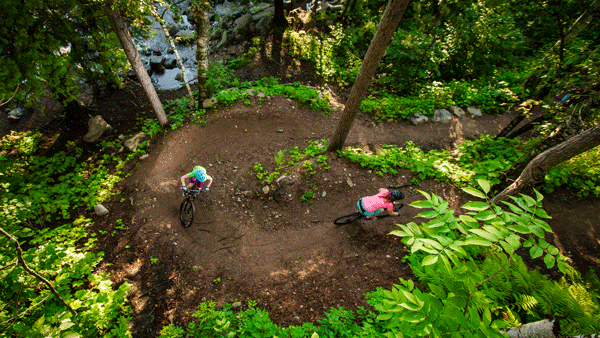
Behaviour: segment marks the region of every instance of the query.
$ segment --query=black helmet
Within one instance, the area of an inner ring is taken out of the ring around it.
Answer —
[[[390,192],[390,196],[391,196],[393,200],[399,200],[404,199],[404,194],[399,190],[391,190]]]

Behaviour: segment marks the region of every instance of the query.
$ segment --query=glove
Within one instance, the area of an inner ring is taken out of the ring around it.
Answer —
[[[181,188],[184,192],[188,192],[186,191],[188,190],[186,186],[182,186]]]
[[[209,187],[206,187],[201,190],[204,192],[205,192],[209,191]]]

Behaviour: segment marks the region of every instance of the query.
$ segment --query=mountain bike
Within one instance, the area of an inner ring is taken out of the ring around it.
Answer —
[[[350,224],[360,219],[367,220],[373,219],[372,218],[365,216],[361,213],[359,212],[355,212],[350,214],[349,214],[339,217],[332,222],[337,225]],[[397,212],[405,205],[403,204],[394,204],[394,211]],[[383,215],[377,215],[374,217],[380,218],[384,218],[389,216],[390,215],[386,213]]]
[[[193,203],[196,197],[203,191],[198,189],[189,189],[184,191],[183,195],[185,198],[182,202],[180,208],[180,219],[182,226],[187,228],[192,224],[194,217],[195,208]]]

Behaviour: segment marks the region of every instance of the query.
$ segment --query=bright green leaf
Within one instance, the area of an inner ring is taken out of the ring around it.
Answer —
[[[486,199],[486,195],[480,191],[474,188],[470,187],[463,187],[462,190],[468,194],[482,199]]]
[[[465,209],[473,211],[481,211],[485,210],[489,208],[489,206],[487,203],[480,201],[472,201],[463,205],[462,208]]]
[[[422,262],[422,266],[424,266],[431,265],[436,263],[439,257],[438,255],[429,255],[425,257]]]
[[[554,265],[556,260],[554,256],[548,253],[548,254],[545,255],[543,260],[545,264],[548,269],[552,268]]]
[[[530,257],[534,259],[539,257],[543,255],[543,249],[536,245],[535,245],[530,248]]]

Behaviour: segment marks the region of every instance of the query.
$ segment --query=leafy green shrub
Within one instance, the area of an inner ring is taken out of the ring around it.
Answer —
[[[469,83],[465,81],[452,81],[446,84],[439,82],[433,82],[422,87],[415,96],[402,97],[386,93],[376,96],[371,94],[361,102],[360,110],[374,115],[374,119],[408,119],[418,113],[425,115],[433,115],[436,109],[448,108],[452,106],[466,107],[474,105],[483,111],[492,112],[499,111],[501,107],[517,101],[518,97],[508,86],[507,82],[500,82],[493,85],[482,85],[475,83]]]
[[[127,282],[114,290],[108,275],[93,273],[103,255],[90,252],[95,239],[86,237],[88,229],[92,224],[89,219],[80,217],[71,221],[73,209],[90,208],[114,195],[113,186],[122,179],[108,170],[107,165],[119,161],[114,167],[118,174],[122,170],[124,161],[109,155],[99,158],[97,163],[91,161],[77,162],[82,150],[71,145],[64,151],[59,152],[50,157],[36,156],[36,151],[42,140],[38,133],[29,133],[13,134],[0,140],[0,166],[2,170],[0,177],[0,227],[10,234],[26,248],[22,258],[28,266],[51,282],[61,296],[78,314],[74,317],[57,298],[18,262],[0,278],[0,303],[5,305],[0,308],[0,323],[10,324],[3,327],[3,337],[22,336],[38,336],[127,337],[131,335],[127,323],[130,311],[126,304]],[[9,267],[16,262],[17,253],[14,244],[6,237],[0,236],[0,266]],[[36,225],[65,218],[71,222],[51,228]]]
[[[113,337],[131,337],[127,323],[130,318],[131,309],[127,306],[126,293],[129,289],[129,284],[125,283],[114,290],[108,275],[93,273],[97,264],[102,260],[102,253],[95,254],[90,251],[95,241],[92,237],[86,240],[87,230],[91,225],[90,220],[80,217],[73,222],[52,229],[46,228],[39,231],[33,231],[17,223],[8,224],[0,221],[0,226],[11,233],[28,248],[23,254],[23,259],[29,267],[50,281],[61,296],[78,313],[74,317],[56,297],[32,275],[26,272],[21,264],[17,264],[0,279],[0,303],[5,304],[0,310],[0,322],[14,324],[3,326],[2,337],[42,337],[62,337],[67,336],[96,337],[100,336]],[[15,246],[3,235],[0,239],[0,266],[7,266],[16,259]],[[16,312],[21,315],[15,317]]]
[[[398,168],[408,169],[415,173],[421,180],[429,178],[454,184],[458,186],[474,185],[477,179],[486,179],[495,184],[500,182],[499,178],[502,172],[506,171],[521,156],[525,146],[521,141],[502,138],[498,139],[493,138],[488,135],[482,135],[474,141],[466,140],[452,153],[446,150],[432,150],[426,153],[411,142],[407,142],[404,148],[398,146],[385,145],[376,153],[367,152],[359,148],[348,147],[342,150],[341,155],[356,163],[374,170],[375,173],[381,175],[388,174],[395,175]]]
[[[255,82],[245,82],[238,85],[238,88],[232,88],[219,92],[216,96],[219,102],[226,104],[230,104],[239,100],[245,99],[262,91],[266,96],[281,95],[296,100],[301,104],[308,104],[314,110],[328,114],[332,111],[326,95],[321,95],[317,90],[300,85],[300,83],[295,83],[292,85],[281,85],[276,78],[271,77],[265,78]]]
[[[305,31],[298,32],[288,29],[284,35],[284,41],[285,45],[289,50],[290,55],[306,60],[310,60],[314,63],[318,75],[329,82],[336,82],[344,86],[352,83],[356,77],[360,68],[361,62],[353,43],[353,34],[359,31],[351,29],[344,29],[341,24],[337,24],[332,29],[330,36],[324,37],[311,35],[304,32]]]
[[[593,194],[600,197],[600,169],[597,164],[600,163],[600,146],[576,156],[562,163],[557,165],[548,172],[545,177],[545,184],[543,188],[546,192],[551,192],[560,187],[567,187],[574,190],[579,197],[587,196]]]
[[[511,197],[511,202],[504,202],[509,211],[484,201],[471,201],[462,206],[467,212],[457,216],[439,196],[421,192],[427,199],[410,203],[414,207],[428,209],[416,216],[429,220],[419,225],[411,222],[390,233],[402,237],[402,241],[409,247],[411,267],[423,287],[417,288],[412,280],[401,280],[402,285],[395,285],[391,291],[379,289],[368,296],[369,302],[379,314],[377,318],[391,333],[413,337],[424,336],[439,336],[458,331],[462,337],[501,337],[500,329],[542,319],[548,316],[572,317],[568,325],[574,329],[569,334],[599,328],[596,306],[582,307],[569,290],[526,268],[517,253],[520,248],[528,246],[531,258],[542,257],[547,268],[557,267],[563,274],[573,272],[558,249],[544,240],[545,233],[552,231],[543,218],[549,218],[541,207],[542,195],[536,191],[535,199],[529,196]],[[486,199],[490,189],[489,181],[478,180],[480,190],[468,187],[462,190],[476,197]],[[594,299],[595,295],[586,290],[584,299]]]
[[[206,87],[209,95],[211,95],[226,88],[226,84],[227,85],[233,82],[234,75],[232,74],[235,72],[221,61],[214,62],[210,61],[208,69],[206,74],[207,76]]]

